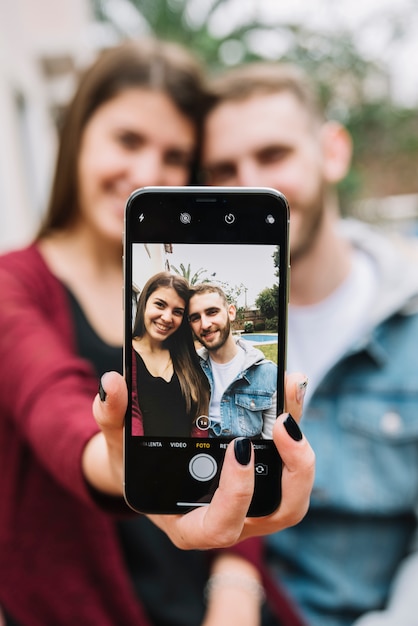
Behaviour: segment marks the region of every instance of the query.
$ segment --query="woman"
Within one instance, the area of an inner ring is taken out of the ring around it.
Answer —
[[[189,298],[189,283],[183,278],[164,271],[151,277],[145,285],[139,298],[133,330],[132,376],[133,396],[133,434],[152,436],[187,437],[198,433],[193,428],[196,418],[201,415],[206,415],[209,402],[209,389],[206,378],[199,364],[193,342],[190,327],[185,314]]]
[[[151,613],[156,606],[154,587],[147,593],[144,568],[150,565],[150,550],[156,543],[153,527],[141,518],[116,522],[99,510],[95,503],[128,515],[121,501],[106,497],[85,483],[79,460],[97,429],[91,415],[91,400],[97,391],[98,379],[106,370],[122,371],[122,236],[125,201],[133,189],[147,185],[183,185],[189,181],[197,144],[204,92],[200,66],[183,49],[160,42],[128,43],[104,53],[84,75],[62,122],[59,151],[48,210],[34,245],[8,256],[3,261],[2,291],[16,313],[7,332],[13,345],[1,343],[1,354],[12,366],[1,382],[1,415],[6,417],[6,432],[0,433],[5,493],[10,493],[11,507],[1,507],[1,527],[8,529],[1,539],[0,605],[22,626],[69,624],[131,625],[147,623],[140,597],[154,621],[164,617]],[[193,567],[204,578],[203,560]],[[168,540],[163,553],[173,562]],[[155,583],[152,573],[148,572],[149,584]]]
[[[97,624],[104,626],[143,626],[149,623],[146,611],[155,624],[165,622],[167,610],[176,609],[177,595],[160,602],[160,567],[170,548],[148,538],[154,526],[141,526],[142,517],[131,520],[122,496],[122,429],[127,391],[121,376],[108,370],[122,371],[122,235],[124,204],[133,189],[146,185],[179,185],[188,183],[197,147],[204,92],[200,68],[188,54],[175,46],[152,41],[140,44],[128,43],[104,53],[83,77],[63,120],[57,161],[48,210],[36,241],[26,249],[8,254],[0,259],[0,481],[0,603],[9,619],[23,626],[57,626]],[[232,472],[225,482],[232,509],[235,496],[237,514],[224,519],[219,504],[207,509],[216,521],[199,526],[195,515],[161,517],[157,522],[182,547],[211,547],[234,542],[223,531],[230,528],[237,540],[242,533],[246,502],[233,486],[246,484],[247,498],[251,497],[251,463],[241,464],[231,456],[225,467]],[[302,513],[307,501],[306,493],[301,506],[290,503],[275,519],[275,527],[289,523],[289,512]],[[92,417],[91,403],[101,376],[100,398],[96,396]],[[204,580],[205,564],[200,561],[195,569]],[[155,561],[154,545],[161,549],[161,559]],[[294,448],[293,443],[284,438],[284,447]],[[192,568],[189,561],[183,566],[185,574]],[[218,592],[212,593],[210,602],[217,601]]]

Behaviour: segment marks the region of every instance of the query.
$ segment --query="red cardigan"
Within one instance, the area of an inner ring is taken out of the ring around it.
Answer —
[[[72,321],[65,290],[47,267],[36,246],[0,256],[0,605],[24,626],[147,626],[149,622],[133,591],[121,554],[112,514],[124,515],[129,512],[122,500],[91,493],[81,473],[81,455],[85,444],[98,429],[91,412],[92,400],[97,391],[98,381],[89,363],[77,356]],[[300,623],[285,600],[265,580],[285,625],[296,626]],[[249,559],[261,565],[261,544],[257,539],[242,543],[235,551],[247,554]]]
[[[149,623],[135,596],[122,559],[112,518],[101,510],[89,491],[81,471],[81,455],[85,444],[98,429],[92,415],[92,400],[97,391],[98,381],[88,363],[77,356],[69,307],[63,287],[50,272],[35,245],[21,251],[0,257],[0,604],[19,622],[27,626],[99,625],[104,626],[145,626]],[[122,499],[104,498],[100,504],[109,511],[125,511]]]

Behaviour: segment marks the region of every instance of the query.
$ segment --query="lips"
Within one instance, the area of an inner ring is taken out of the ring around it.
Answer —
[[[154,325],[157,331],[166,334],[164,333],[168,333],[172,328],[171,324],[170,326],[161,325],[163,324],[156,322],[154,322]]]
[[[218,332],[217,330],[213,330],[211,331],[207,331],[201,335],[202,339],[203,339],[208,342],[212,341],[214,339]]]

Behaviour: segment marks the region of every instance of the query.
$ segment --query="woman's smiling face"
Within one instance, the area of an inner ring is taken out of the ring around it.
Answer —
[[[196,146],[196,130],[192,122],[178,110],[168,95],[161,92],[138,88],[131,88],[123,91],[99,107],[89,120],[83,132],[78,162],[79,206],[79,220],[97,236],[109,238],[119,243],[121,238],[125,205],[130,194],[137,188],[147,186],[174,186],[187,184]]]
[[[178,295],[174,288],[170,287],[158,287],[149,297],[146,303],[144,317],[144,324],[146,332],[150,339],[159,342],[164,341],[175,332],[180,326],[183,320],[186,304],[183,298]]]

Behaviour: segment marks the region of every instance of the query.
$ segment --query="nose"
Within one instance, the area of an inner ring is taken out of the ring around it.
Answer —
[[[204,313],[201,317],[200,321],[202,329],[208,329],[212,324],[211,319],[207,316]]]
[[[248,159],[241,162],[237,168],[236,174],[237,178],[237,186],[263,186],[263,179],[261,170],[253,160]]]
[[[147,186],[156,186],[164,184],[164,170],[162,157],[158,150],[150,148],[141,151],[141,153],[134,156],[132,158],[130,169],[130,175],[133,186],[136,188]]]
[[[161,314],[161,318],[164,322],[168,323],[171,322],[172,318],[172,314],[170,310],[168,309],[164,309]]]

